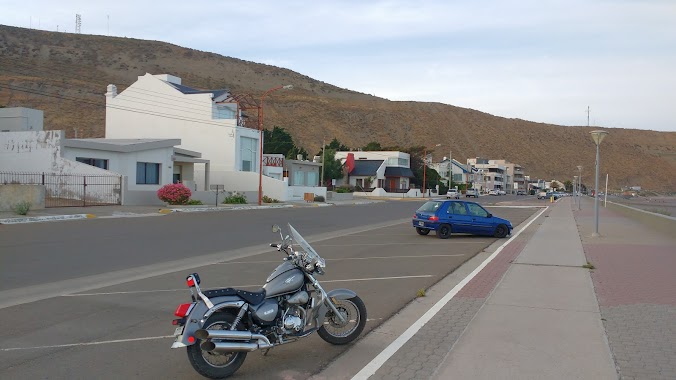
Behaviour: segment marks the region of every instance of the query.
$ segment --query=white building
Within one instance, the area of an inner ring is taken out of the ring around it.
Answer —
[[[496,160],[492,160],[476,157],[478,158],[471,158],[467,160],[467,164],[477,169],[480,174],[478,181],[475,183],[474,187],[485,193],[491,190],[502,190],[506,191],[506,184],[510,181],[507,174],[506,167],[502,164],[496,162]]]
[[[343,178],[343,182],[363,191],[371,191],[375,189],[380,189],[390,193],[405,193],[409,191],[410,187],[410,179],[414,177],[413,173],[410,168],[410,154],[396,151],[353,151],[349,152],[339,151],[335,155],[336,159],[343,161],[348,168],[347,176]],[[353,157],[353,164],[351,167],[349,157]]]
[[[43,116],[44,114],[42,110],[33,109],[21,107],[13,107],[11,108],[0,108],[0,132],[34,131],[43,131]]]
[[[237,103],[231,101],[227,90],[198,90],[181,85],[181,78],[166,74],[158,75],[145,74],[119,94],[115,85],[108,85],[106,96],[106,139],[181,139],[180,148],[187,151],[200,153],[203,160],[210,162],[210,167],[199,165],[194,168],[194,182],[196,186],[193,190],[208,190],[205,184],[225,184],[228,190],[228,179],[232,180],[231,172],[259,172],[259,130],[244,127],[238,122],[240,114]],[[258,176],[250,176],[252,181]]]
[[[442,179],[447,183],[452,169],[453,183],[454,185],[469,184],[476,181],[476,170],[473,171],[471,165],[462,164],[454,159],[449,160],[446,156],[441,162],[431,164],[430,167],[438,172]]]

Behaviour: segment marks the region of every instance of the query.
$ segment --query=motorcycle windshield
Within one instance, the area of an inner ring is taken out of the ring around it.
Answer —
[[[303,237],[295,230],[290,223],[288,225],[292,235],[293,239],[296,243],[302,247],[306,254],[308,259],[312,262],[319,263],[323,266],[325,266],[325,262]]]

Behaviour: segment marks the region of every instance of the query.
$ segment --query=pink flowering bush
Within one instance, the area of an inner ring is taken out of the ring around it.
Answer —
[[[178,205],[187,204],[190,197],[192,193],[189,188],[182,184],[178,183],[174,184],[169,184],[164,186],[156,192],[159,199],[172,205]]]

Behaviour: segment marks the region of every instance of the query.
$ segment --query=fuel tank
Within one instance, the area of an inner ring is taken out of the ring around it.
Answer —
[[[267,279],[266,283],[263,287],[266,291],[266,297],[271,297],[294,292],[301,288],[304,282],[304,273],[293,264],[288,262],[284,262],[276,268],[274,272]]]

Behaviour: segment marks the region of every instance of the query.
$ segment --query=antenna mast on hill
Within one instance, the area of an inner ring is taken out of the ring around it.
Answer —
[[[587,124],[588,128],[590,126],[589,122],[590,108],[588,105],[587,114]]]
[[[80,14],[76,14],[75,29],[75,33],[80,34],[81,32],[81,16]]]

